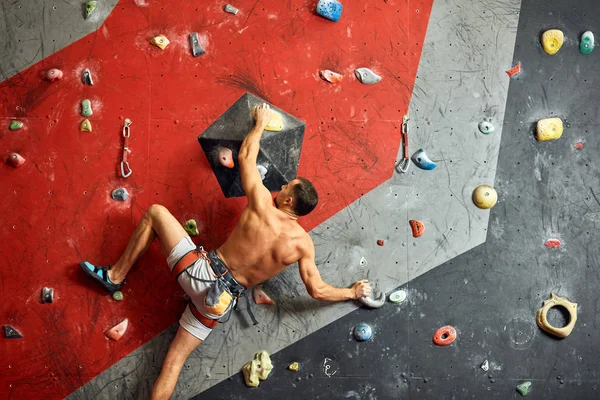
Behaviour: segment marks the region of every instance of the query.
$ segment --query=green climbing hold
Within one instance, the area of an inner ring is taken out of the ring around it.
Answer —
[[[90,100],[86,99],[81,102],[81,115],[85,117],[93,116],[92,115],[93,113]]]
[[[516,390],[523,396],[526,396],[529,392],[531,384],[531,382],[527,381],[518,385]]]
[[[89,2],[85,3],[85,18],[87,19],[93,12],[96,8],[97,5],[97,1],[87,1]]]
[[[197,236],[199,233],[196,222],[193,218],[185,223],[184,228],[187,233],[192,236]]]
[[[115,291],[112,296],[113,296],[113,299],[119,301],[123,300],[123,295],[121,291]]]
[[[12,121],[10,124],[9,129],[12,130],[18,130],[22,128],[23,126],[23,122],[17,121]]]
[[[587,31],[582,34],[580,46],[580,52],[585,55],[589,54],[594,50],[595,46],[595,40],[594,35],[591,31]]]

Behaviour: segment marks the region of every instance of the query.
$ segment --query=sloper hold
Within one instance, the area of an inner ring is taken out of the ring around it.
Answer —
[[[92,132],[92,127],[91,122],[87,119],[86,119],[80,123],[80,131],[91,132]]]
[[[342,81],[343,80],[343,76],[341,74],[334,72],[330,70],[320,70],[319,74],[321,78],[331,83],[337,83]]]
[[[23,337],[20,332],[19,332],[13,327],[9,325],[5,325],[3,326],[4,330],[4,334],[6,339],[14,339],[23,338]]]
[[[589,54],[594,50],[595,46],[595,40],[594,35],[591,31],[587,31],[582,34],[580,46],[580,52],[585,55]]]
[[[536,130],[536,139],[541,142],[542,141],[546,141],[555,140],[561,137],[563,133],[563,121],[557,117],[556,117],[539,120],[537,123]]]
[[[431,160],[427,155],[424,149],[420,149],[411,157],[413,162],[413,163],[423,170],[432,170],[436,168],[436,163],[432,161]]]
[[[510,78],[520,73],[521,71],[521,63],[519,60],[515,66],[508,70],[506,72]]]
[[[120,201],[126,201],[129,196],[129,194],[126,188],[120,188],[116,189],[111,193],[111,197],[115,200]]]
[[[20,154],[16,153],[11,153],[8,158],[8,162],[12,167],[17,168],[21,167],[25,162],[25,160]]]
[[[90,70],[87,68],[83,70],[82,75],[82,82],[87,85],[92,86],[94,85],[93,79]]]
[[[368,324],[364,323],[359,323],[361,324],[356,325],[353,331],[353,334],[356,340],[360,342],[367,341],[372,337],[372,329]]]
[[[41,300],[42,298],[42,303],[52,303],[54,298],[54,290],[55,289],[51,288],[44,287],[42,290],[42,295]]]
[[[164,50],[170,43],[170,41],[163,35],[159,35],[151,39],[150,43],[158,47],[162,50]]]
[[[421,221],[415,220],[409,220],[409,224],[411,228],[413,236],[414,237],[416,238],[421,236],[424,232],[424,225]]]
[[[125,333],[128,327],[128,319],[126,318],[120,323],[107,331],[105,335],[110,339],[114,341],[119,341]]]
[[[49,70],[46,73],[46,80],[50,81],[51,82],[55,80],[59,80],[62,79],[63,75],[63,73],[61,70],[54,68]]]
[[[194,32],[189,34],[189,38],[193,57],[198,57],[203,55],[207,53],[206,52],[205,49],[201,46],[198,33]]]
[[[20,130],[24,126],[23,122],[19,121],[11,121],[10,126],[9,124],[9,129],[13,131],[16,130]]]
[[[264,292],[264,290],[259,286],[255,286],[253,289],[253,297],[254,301],[256,304],[265,305],[272,305],[276,303]]]
[[[375,84],[381,81],[382,77],[376,74],[371,70],[368,68],[359,68],[355,69],[355,75],[356,77],[361,83],[366,84]]]
[[[190,219],[185,223],[184,228],[187,233],[191,236],[197,236],[199,233],[196,221],[194,219]]]
[[[384,305],[385,301],[385,293],[381,292],[378,297],[375,298],[371,296],[364,296],[359,298],[359,301],[364,305],[368,307],[373,309],[382,307]]]
[[[97,1],[89,1],[85,3],[85,18],[87,19],[93,12],[96,9],[97,5]]]
[[[559,51],[562,46],[564,42],[564,33],[560,30],[556,29],[552,29],[546,31],[542,34],[541,41],[543,49],[547,54],[551,55],[555,55]]]
[[[493,207],[497,202],[497,192],[492,186],[488,185],[479,185],[474,191],[472,197],[473,202],[478,208],[483,209],[489,209]]]
[[[282,131],[284,127],[282,117],[278,112],[271,110],[271,119],[265,128],[265,130],[269,131],[278,132]]]
[[[319,0],[316,7],[316,13],[321,16],[334,22],[338,22],[341,17],[342,12],[343,8],[342,4],[337,0]]]
[[[273,367],[272,363],[268,354],[266,351],[263,350],[257,353],[256,352],[254,359],[245,364],[243,368],[243,372],[246,385],[250,387],[255,387],[259,385],[259,380],[266,380]]]
[[[491,122],[484,120],[478,124],[478,127],[481,133],[486,134],[490,134],[494,132],[495,131],[495,127],[494,126]]]
[[[229,4],[226,4],[224,7],[224,11],[235,15],[236,14],[237,14],[239,10],[233,6]]]
[[[84,99],[81,103],[81,115],[85,117],[88,117],[93,115],[93,113],[91,105],[91,101],[87,99]]]

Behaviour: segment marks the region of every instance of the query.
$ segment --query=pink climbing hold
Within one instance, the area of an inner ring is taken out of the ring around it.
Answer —
[[[521,71],[521,62],[519,61],[514,67],[506,71],[506,72],[509,76],[511,78],[515,75],[519,74]]]
[[[224,147],[220,147],[218,151],[218,155],[219,161],[222,165],[228,168],[233,168],[234,166],[233,155],[231,149]]]
[[[321,70],[319,74],[321,78],[331,83],[337,83],[341,81],[342,81],[343,77],[342,75],[337,73],[330,70]]]
[[[46,75],[46,79],[51,82],[55,80],[59,80],[62,79],[63,75],[63,73],[61,70],[54,68],[47,71]]]
[[[127,318],[114,327],[108,330],[105,335],[110,339],[115,341],[119,341],[125,333],[128,327],[128,320]]]
[[[574,144],[573,143],[573,147],[578,150],[583,149],[584,145],[584,142],[579,142]]]
[[[15,168],[19,168],[21,166],[25,163],[25,160],[20,154],[16,153],[11,153],[9,156],[8,160],[9,164]]]
[[[549,239],[545,242],[545,246],[549,248],[557,248],[562,246],[561,240],[552,238],[550,239]]]
[[[253,289],[253,298],[255,303],[258,304],[272,305],[276,303],[265,293],[261,287],[257,286],[256,285]]]

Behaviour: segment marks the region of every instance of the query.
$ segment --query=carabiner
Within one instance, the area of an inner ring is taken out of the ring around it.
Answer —
[[[408,115],[405,115],[402,120],[401,137],[403,149],[403,158],[394,166],[398,172],[405,173],[408,171],[410,165],[410,161],[408,145],[408,122],[409,120]]]

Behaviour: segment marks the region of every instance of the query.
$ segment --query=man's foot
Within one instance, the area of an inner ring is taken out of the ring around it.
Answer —
[[[108,271],[113,267],[97,267],[86,261],[82,261],[79,265],[85,273],[91,277],[105,288],[109,293],[113,293],[121,288],[125,281],[118,283],[113,283],[108,276]]]

